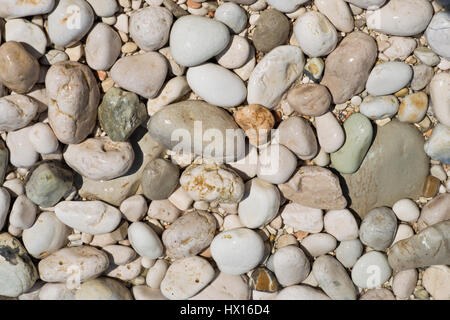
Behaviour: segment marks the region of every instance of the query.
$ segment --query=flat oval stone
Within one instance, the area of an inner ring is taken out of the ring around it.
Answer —
[[[302,52],[298,47],[288,45],[284,46],[280,46],[267,53],[256,66],[252,72],[249,79],[247,100],[249,104],[260,104],[270,109],[274,108],[279,101],[282,95],[298,77],[302,75],[305,61]]]
[[[160,200],[167,199],[177,186],[180,174],[177,166],[167,160],[161,159],[155,159],[147,164],[147,165],[144,169],[141,181],[141,185],[143,193],[148,199],[155,200]]]
[[[31,98],[27,96],[19,94],[12,95],[0,98],[0,107],[3,111],[0,115],[0,130],[5,131],[13,131],[27,126],[36,115],[38,111],[38,104]]]
[[[424,287],[431,295],[435,300],[450,300],[450,294],[447,289],[450,283],[450,267],[442,265],[428,267],[423,274],[422,282]]]
[[[441,161],[446,164],[450,164],[450,127],[438,123],[434,128],[431,135],[424,145],[424,149],[427,155],[434,160]]]
[[[5,41],[16,41],[21,43],[34,57],[38,58],[45,54],[46,50],[47,43],[47,39],[45,33],[40,27],[35,24],[24,19],[13,19],[7,21],[5,25]]]
[[[411,36],[416,35],[424,31],[427,27],[433,15],[433,8],[429,1],[425,0],[397,0],[395,1],[390,1],[383,7],[372,12],[367,18],[367,27],[373,30],[391,35],[400,36]]]
[[[392,244],[397,230],[397,219],[394,213],[390,208],[384,207],[381,207],[370,210],[364,217],[361,224],[359,234],[361,242],[366,245],[376,250],[384,250]]]
[[[172,263],[168,269],[166,274],[161,283],[161,293],[167,298],[173,300],[187,299],[193,296],[208,285],[213,280],[215,273],[213,268],[207,260],[197,256],[192,257],[187,257]]]
[[[295,37],[304,53],[311,57],[315,57],[326,56],[334,50],[338,42],[336,29],[322,13],[314,11],[310,11],[303,14],[296,20],[293,30]]]
[[[37,218],[32,227],[23,231],[22,236],[23,243],[29,254],[36,258],[41,259],[58,250],[66,245],[68,241],[67,237],[73,231],[59,220],[54,213],[50,212],[44,211]]]
[[[312,268],[312,272],[320,287],[332,300],[356,300],[356,292],[355,287],[346,270],[334,257],[328,255],[324,255],[317,258],[314,262]]]
[[[184,66],[196,66],[206,61],[220,53],[228,44],[230,40],[230,35],[226,25],[219,21],[200,16],[190,15],[184,17],[178,18],[173,25],[170,34],[170,47],[172,56],[176,62]]]
[[[344,241],[353,240],[358,238],[358,225],[356,220],[352,213],[346,209],[341,210],[331,210],[326,213],[324,217],[324,225],[325,231],[335,237],[339,241]]]
[[[272,9],[268,9],[261,12],[259,17],[256,22],[252,40],[256,50],[266,53],[270,52],[273,49],[286,43],[289,37],[290,24],[286,16],[277,10]]]
[[[31,130],[31,127],[27,127],[14,131],[9,132],[6,139],[6,144],[8,148],[9,152],[9,159],[10,163],[16,167],[23,167],[28,168],[34,165],[39,159],[39,155],[34,148],[29,139],[29,134]]]
[[[417,283],[418,277],[418,273],[416,269],[410,269],[401,271],[394,275],[392,284],[392,288],[393,292],[397,298],[404,299],[408,299],[414,292]]]
[[[450,13],[447,11],[441,11],[434,15],[425,32],[425,36],[429,45],[435,53],[447,59],[450,59],[450,21]]]
[[[110,26],[104,23],[97,23],[87,36],[85,48],[86,63],[94,70],[107,70],[115,63],[121,52],[122,43],[119,34]]]
[[[413,76],[413,72],[411,67],[407,64],[402,62],[392,61],[394,62],[388,62],[382,63],[374,67],[371,72],[368,79],[366,84],[366,88],[369,94],[377,96],[390,94],[394,93],[398,91],[407,85],[411,80]]]
[[[64,159],[70,167],[83,176],[93,180],[110,180],[123,175],[131,168],[135,157],[131,144],[127,142],[115,142],[106,136],[87,139],[83,142],[79,144],[70,144],[63,153]]]
[[[27,252],[20,242],[8,233],[6,232],[0,234],[0,283],[2,284],[0,287],[0,295],[8,297],[17,297],[31,289],[38,278],[38,273],[32,261]]]
[[[409,95],[405,97],[399,107],[398,112],[398,119],[403,122],[413,123],[417,123],[423,120],[426,114],[428,107],[428,97],[426,93],[422,92],[418,92]]]
[[[235,3],[231,2],[223,2],[215,11],[214,18],[218,20],[226,25],[236,34],[238,34],[244,30],[247,24],[247,15],[244,9]]]
[[[372,37],[362,32],[357,31],[351,33],[345,37],[334,51],[328,55],[325,64],[325,72],[321,84],[327,86],[331,93],[335,104],[339,104],[345,102],[355,95],[363,91],[370,72],[376,60],[378,51],[376,43]]]
[[[281,215],[284,224],[290,227],[294,227],[294,231],[302,231],[310,233],[317,233],[323,230],[323,213],[321,209],[317,209],[304,206],[297,203],[288,203],[282,210]]]
[[[425,229],[413,236],[398,242],[393,246],[391,248],[388,254],[388,260],[390,265],[394,270],[398,271],[434,265],[446,265],[450,264],[450,248],[449,244],[450,228],[450,219],[433,225]]]
[[[285,146],[296,154],[300,159],[307,160],[314,158],[318,152],[318,146],[316,138],[310,122],[301,117],[291,117],[282,121],[278,128],[279,139],[279,143]]]
[[[402,221],[414,223],[418,219],[420,214],[420,210],[415,202],[410,199],[402,199],[398,201],[392,206],[392,209],[396,215],[398,219]],[[428,204],[431,203],[430,201]]]
[[[254,229],[259,228],[267,224],[277,215],[280,204],[280,194],[277,187],[259,178],[255,178],[245,183],[245,192],[243,197],[239,204],[238,212],[240,220],[244,226]]]
[[[28,138],[35,151],[41,154],[46,155],[56,153],[59,147],[59,142],[56,137],[53,131],[48,124],[43,123],[39,122],[31,126],[31,128],[28,133]]]
[[[262,149],[257,160],[257,177],[274,184],[285,183],[290,178],[297,167],[298,160],[296,155],[287,148],[282,145],[276,144],[272,144],[266,148]]]
[[[247,39],[243,37],[235,35],[232,38],[229,44],[220,54],[215,57],[218,63],[222,66],[228,69],[234,69],[242,67],[247,61],[250,55],[251,47]]]
[[[377,251],[371,251],[361,256],[352,268],[351,277],[352,275],[352,281],[360,288],[375,288],[380,286],[390,278],[392,273],[392,270],[389,265],[387,258],[385,254]]]
[[[48,105],[48,113],[49,123],[58,139],[65,144],[74,144],[79,143],[85,139],[91,132],[94,128],[96,121],[97,109],[100,97],[100,94],[97,82],[89,67],[81,63],[70,61],[63,61],[55,64],[51,66],[46,75],[45,81],[47,92],[50,102]]]
[[[103,251],[90,246],[86,246],[82,246],[63,248],[53,253],[40,261],[38,265],[39,274],[41,279],[46,282],[64,282],[72,277],[76,276],[81,282],[98,277],[100,275],[106,270],[109,264],[109,260],[107,254]]]
[[[3,0],[2,5],[0,9],[0,17],[5,18],[11,18],[31,16],[39,15],[49,13],[53,8],[55,4],[55,0],[42,0],[38,2],[33,2],[29,1],[21,2],[19,6],[17,3],[17,0]]]
[[[94,235],[109,233],[116,229],[120,222],[122,215],[120,211],[114,207],[100,201],[62,201],[55,206],[55,212],[57,217],[65,224],[79,231]]]
[[[313,288],[307,285],[294,285],[287,287],[283,288],[277,295],[275,299],[278,300],[331,300],[328,296],[321,291],[315,288]]]
[[[129,226],[128,231],[128,238],[131,244],[131,245],[140,256],[149,258],[150,259],[155,259],[161,256],[163,252],[163,246],[158,236],[154,230],[144,222],[134,222]]]
[[[216,154],[217,159],[228,161],[232,161],[243,158],[245,154],[244,133],[237,125],[232,117],[226,111],[202,101],[197,101],[190,100],[172,104],[167,106],[153,115],[148,123],[149,134],[169,150],[177,147],[179,151],[191,152],[199,155],[210,156]],[[231,141],[224,140],[221,148],[212,153],[207,148],[211,141],[209,137],[202,137],[202,135],[194,134],[195,121],[199,121],[202,125],[203,130],[214,129],[221,133],[221,138],[226,137],[227,129],[238,135],[237,144],[237,153],[230,146]],[[184,138],[179,143],[179,138],[189,135],[189,139]],[[193,136],[193,141],[190,140]]]
[[[450,128],[450,73],[442,72],[435,75],[432,79],[430,85],[430,94],[434,115],[440,123]]]
[[[215,236],[210,246],[211,254],[219,269],[224,273],[236,275],[245,273],[251,270],[259,264],[263,258],[264,254],[264,243],[261,237],[256,232],[246,228],[237,228],[228,231],[224,231]]]
[[[434,71],[433,68],[424,64],[421,64],[413,66],[413,78],[410,85],[412,90],[418,91],[424,89],[429,83],[434,75]]]
[[[116,62],[111,69],[111,77],[117,85],[124,89],[135,93],[148,99],[155,97],[165,81],[168,69],[167,62],[163,55],[157,52],[147,52],[147,53],[123,57]]]
[[[173,259],[178,259],[196,255],[208,247],[213,240],[216,228],[216,221],[214,217],[207,212],[201,211],[194,211],[182,216],[176,220],[163,232],[162,239],[164,245],[168,256]]]
[[[192,90],[205,101],[211,104],[222,107],[231,107],[239,105],[245,100],[247,93],[245,85],[241,79],[234,73],[221,66],[211,63],[207,63],[198,66],[189,68],[186,74],[187,81]]]
[[[324,152],[329,153],[335,152],[340,149],[343,145],[345,141],[345,134],[343,129],[341,125],[338,121],[335,116],[332,112],[327,112],[322,115],[315,118],[317,134],[318,139],[320,146]]]
[[[140,49],[147,51],[154,51],[161,48],[168,42],[171,25],[172,27],[173,17],[170,11],[163,7],[153,6],[149,6],[133,12],[133,13],[130,17],[129,31],[131,36]]]
[[[412,125],[393,120],[384,126],[377,128],[377,134],[358,171],[352,174],[343,174],[352,202],[350,207],[362,217],[371,209],[382,206],[391,206],[397,201],[404,198],[417,199],[422,195],[424,183],[429,171],[429,160],[425,153],[421,152],[424,140],[419,131]]]
[[[349,268],[353,267],[353,266],[361,255],[363,251],[363,246],[358,238],[354,240],[341,241],[339,245],[336,249],[336,258],[341,262],[344,267]]]
[[[318,84],[303,84],[299,86],[290,89],[287,96],[287,100],[290,106],[296,111],[302,115],[312,116],[316,117],[325,114],[329,109],[331,102],[331,95],[326,87]]]
[[[360,113],[361,113],[370,119],[374,120],[378,120],[393,117],[397,112],[399,108],[399,102],[397,98],[393,95],[389,95],[387,96],[367,96],[363,101],[360,106]]]
[[[318,10],[327,17],[330,21],[339,31],[346,32],[352,32],[354,28],[354,20],[353,15],[349,7],[349,5],[342,0],[315,0],[314,3]]]
[[[20,43],[13,41],[3,43],[0,47],[0,80],[2,84],[17,93],[26,93],[30,91],[39,78],[40,67],[38,62],[35,57],[30,54]]]
[[[126,246],[120,245],[109,245],[102,248],[105,251],[110,254],[111,262],[115,264],[116,265],[126,265],[136,259],[136,252],[131,248]],[[140,260],[139,263],[141,263]]]
[[[275,274],[280,284],[284,286],[288,286],[298,284],[306,279],[310,271],[310,263],[307,257],[303,251],[296,246],[292,245],[288,245],[281,248],[276,251],[273,257],[273,262],[275,270]]]
[[[305,237],[301,242],[302,247],[304,247],[309,254],[309,255],[313,257],[317,257],[325,254],[334,250],[337,246],[337,242],[335,238],[331,235],[327,233],[315,233],[317,234],[312,234]]]
[[[48,17],[48,34],[50,39],[55,45],[64,47],[72,44],[84,37],[92,26],[94,21],[94,14],[90,5],[85,0],[60,0],[56,7]]]
[[[353,113],[344,123],[344,127],[346,139],[345,143],[338,151],[331,153],[330,157],[332,165],[335,169],[342,173],[353,173],[357,171],[364,159],[372,141],[373,133],[372,123],[366,117],[359,113]]]
[[[93,279],[82,283],[80,287],[75,293],[75,299],[78,300],[132,300],[132,296],[128,288],[124,286],[121,282],[107,277],[101,277],[99,278]]]

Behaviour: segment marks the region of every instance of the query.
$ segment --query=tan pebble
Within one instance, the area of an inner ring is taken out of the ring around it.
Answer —
[[[397,91],[394,95],[398,97],[405,97],[409,92],[408,88],[402,88],[401,90]]]
[[[121,49],[122,53],[124,53],[126,54],[135,52],[137,49],[137,45],[133,42],[128,42],[124,44]]]
[[[79,45],[71,47],[66,49],[65,52],[69,57],[69,60],[72,61],[79,61],[84,54],[84,49],[83,44],[79,44]]]
[[[101,85],[102,87],[103,92],[105,92],[109,90],[110,88],[114,86],[114,80],[113,82],[112,78],[107,78],[106,80],[102,81]]]
[[[423,193],[424,197],[431,198],[429,197],[434,197],[437,193],[439,189],[440,184],[440,180],[437,178],[433,176],[428,176],[425,182],[424,189]]]
[[[273,127],[275,123],[274,117],[269,110],[262,106],[257,104],[251,104],[240,109],[233,114],[234,118],[236,122],[245,132],[249,139],[251,144],[257,146],[266,142],[268,134]]]

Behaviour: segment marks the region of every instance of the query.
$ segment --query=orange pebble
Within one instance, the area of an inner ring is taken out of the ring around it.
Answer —
[[[208,11],[208,16],[209,14],[210,18],[213,18],[215,13],[214,11]]]
[[[103,81],[104,80],[106,79],[107,75],[107,73],[106,72],[101,70],[97,70],[97,74],[99,78],[99,80]]]
[[[187,6],[194,9],[198,9],[202,6],[201,3],[196,2],[191,0],[187,0],[186,2]]]

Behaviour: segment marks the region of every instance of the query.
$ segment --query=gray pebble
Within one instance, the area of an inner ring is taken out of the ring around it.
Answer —
[[[394,212],[389,207],[380,207],[371,210],[367,213],[362,222],[360,228],[360,239],[362,243],[376,250],[384,250],[390,246],[394,239],[397,227],[397,219]]]

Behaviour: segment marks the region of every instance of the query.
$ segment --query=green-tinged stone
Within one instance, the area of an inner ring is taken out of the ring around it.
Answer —
[[[330,154],[331,164],[337,170],[342,173],[347,173],[347,174],[356,172],[362,163],[371,143],[373,135],[373,130],[372,125],[369,119],[360,113],[353,113],[344,123],[344,127],[346,138],[344,145],[337,151]]]
[[[72,189],[73,181],[73,176],[72,171],[64,166],[61,162],[55,161],[44,161],[34,166],[28,174],[25,188],[27,197],[34,203],[42,207],[53,207],[64,196]]]
[[[102,102],[98,109],[98,116],[101,127],[113,141],[126,141],[140,124],[144,122],[147,117],[147,113],[145,105],[141,103],[138,96],[134,93],[124,91],[113,87],[107,91],[103,98]]]
[[[6,173],[8,166],[9,152],[3,140],[0,139],[0,184],[3,184]]]
[[[16,297],[29,290],[35,283],[38,277],[37,271],[31,259],[22,245],[19,241],[8,233],[2,233],[0,236],[0,296],[12,297]]]

